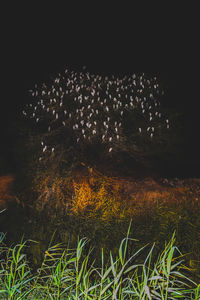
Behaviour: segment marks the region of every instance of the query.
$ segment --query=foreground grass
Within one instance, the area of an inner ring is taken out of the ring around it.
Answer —
[[[32,270],[25,254],[28,241],[18,244],[11,248],[4,245],[4,239],[5,235],[1,233],[0,240],[0,299],[89,299],[87,300],[96,299],[160,299],[164,300],[169,299],[200,299],[200,285],[198,285],[190,279],[190,270],[183,265],[183,256],[175,245],[175,235],[173,235],[170,241],[164,246],[164,250],[155,258],[155,244],[150,249],[148,245],[128,255],[128,249],[129,243],[134,243],[134,240],[129,237],[130,225],[127,236],[122,240],[118,250],[118,254],[115,258],[110,251],[109,263],[105,263],[104,252],[102,248],[101,257],[101,268],[95,267],[95,261],[91,261],[90,256],[92,249],[86,252],[87,239],[85,238],[78,240],[76,249],[66,249],[60,244],[53,245],[50,243],[48,250],[45,251],[43,262],[36,272]],[[138,256],[143,252],[148,250],[146,258],[142,263],[137,263]]]

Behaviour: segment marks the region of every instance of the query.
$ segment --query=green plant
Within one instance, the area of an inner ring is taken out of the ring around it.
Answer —
[[[187,299],[198,300],[200,295],[200,286],[193,281],[184,273],[183,256],[179,250],[175,245],[175,233],[169,242],[165,244],[164,250],[160,254],[155,257],[155,243],[150,249],[147,254],[146,259],[141,263],[138,262],[138,258],[141,253],[147,250],[147,245],[129,253],[129,243],[136,241],[129,237],[131,225],[130,225],[126,237],[122,240],[118,250],[118,255],[114,256],[110,251],[110,256],[109,263],[105,264],[104,254],[104,250],[101,251],[101,267],[95,267],[95,261],[91,261],[90,255],[93,250],[85,251],[88,240],[85,238],[78,240],[76,249],[65,248],[61,243],[52,246],[52,240],[44,254],[44,258],[41,267],[40,266],[35,274],[29,266],[25,253],[26,242],[22,242],[12,248],[6,246],[3,240],[5,235],[1,234],[0,245],[1,264],[0,277],[0,291],[1,299],[64,299],[80,299],[89,300],[122,299],[149,300],[158,299],[163,300],[172,299]]]

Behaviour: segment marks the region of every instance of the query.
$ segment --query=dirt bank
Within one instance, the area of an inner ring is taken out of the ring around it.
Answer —
[[[16,199],[13,192],[13,187],[14,181],[15,179],[13,175],[7,175],[3,176],[0,176],[0,208],[7,208],[11,203],[16,201]]]

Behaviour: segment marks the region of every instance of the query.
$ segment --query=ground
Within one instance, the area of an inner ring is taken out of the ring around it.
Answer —
[[[1,208],[5,208],[9,206],[12,202],[16,201],[13,192],[12,188],[13,188],[14,179],[15,179],[13,175],[7,175],[3,176],[0,176],[0,206]]]

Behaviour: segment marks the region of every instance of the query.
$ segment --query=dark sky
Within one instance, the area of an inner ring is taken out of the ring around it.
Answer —
[[[156,75],[164,86],[166,94],[166,100],[168,104],[178,108],[179,110],[188,112],[185,117],[193,123],[198,117],[199,100],[198,89],[198,83],[199,79],[198,70],[198,57],[195,51],[197,51],[195,39],[191,39],[190,32],[186,34],[184,30],[178,34],[170,36],[170,32],[160,31],[152,31],[134,30],[135,26],[118,28],[114,26],[108,27],[101,27],[101,22],[95,29],[90,26],[80,26],[74,27],[68,23],[57,28],[53,22],[53,28],[44,22],[38,24],[36,20],[26,27],[26,23],[22,26],[16,25],[5,36],[2,72],[3,78],[3,95],[1,107],[2,118],[14,117],[21,103],[26,103],[27,91],[36,83],[44,82],[66,67],[68,66],[76,70],[85,64],[90,71],[108,73],[146,72],[152,75]]]
[[[196,83],[198,82],[197,72],[198,52],[198,39],[196,33],[197,25],[194,18],[188,19],[190,12],[188,6],[186,15],[179,11],[171,10],[169,14],[164,15],[162,9],[159,13],[148,11],[148,6],[141,10],[131,9],[118,6],[109,7],[91,6],[89,10],[79,4],[79,6],[62,8],[59,10],[57,6],[49,7],[34,6],[22,7],[9,7],[3,26],[3,34],[1,38],[2,51],[3,49],[1,72],[3,76],[3,90],[5,94],[3,105],[15,111],[19,103],[25,102],[25,91],[31,87],[34,83],[44,81],[54,74],[58,72],[66,66],[76,69],[84,65],[88,66],[89,70],[104,72],[146,72],[159,77],[166,87],[166,92],[168,96],[168,102],[182,107],[188,106],[190,111],[192,105],[197,105]]]
[[[154,46],[147,41],[142,43],[137,46],[128,37],[119,39],[107,36],[103,37],[99,40],[82,36],[80,41],[72,38],[66,41],[62,39],[57,35],[54,42],[49,41],[48,37],[44,38],[40,32],[40,36],[31,34],[28,38],[23,34],[11,39],[7,45],[4,57],[4,90],[7,101],[2,104],[16,109],[19,104],[25,101],[25,93],[35,83],[44,82],[54,75],[68,66],[76,70],[85,64],[90,71],[116,74],[124,73],[145,72],[151,75],[156,75],[164,85],[169,103],[180,106],[181,109],[186,106],[190,110],[192,105],[197,105],[197,85],[198,79],[196,62],[191,52],[181,51],[181,47],[172,49],[166,44]]]
[[[1,72],[3,76],[3,81],[1,95],[1,110],[0,115],[4,136],[12,121],[19,117],[19,109],[22,104],[26,103],[27,91],[36,83],[44,82],[67,66],[76,70],[85,65],[90,71],[108,73],[124,73],[145,72],[158,77],[164,86],[166,94],[166,102],[171,106],[184,113],[186,134],[190,137],[188,143],[195,139],[194,147],[198,147],[199,133],[199,114],[200,110],[198,88],[199,84],[198,53],[198,36],[196,32],[198,27],[195,23],[195,18],[188,19],[189,12],[185,15],[178,13],[168,15],[164,18],[162,13],[155,15],[148,14],[148,8],[140,13],[139,18],[136,11],[132,10],[126,15],[120,7],[117,14],[114,6],[110,11],[106,8],[99,12],[98,7],[93,7],[93,13],[82,11],[81,7],[64,10],[61,15],[54,6],[50,14],[46,9],[31,7],[21,9],[17,6],[7,11],[8,17],[3,27],[4,31],[0,41],[3,48]]]

